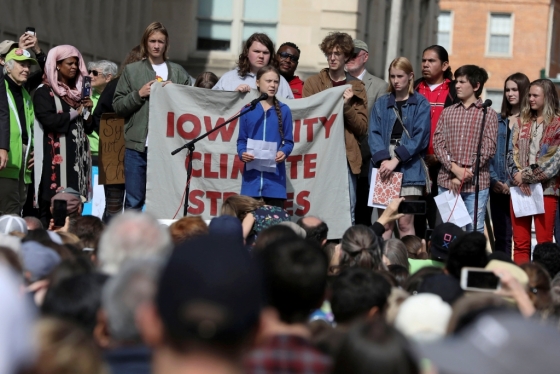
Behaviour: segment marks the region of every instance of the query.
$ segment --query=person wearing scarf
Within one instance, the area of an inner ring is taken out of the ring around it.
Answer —
[[[87,135],[93,131],[94,125],[90,114],[93,103],[89,97],[82,98],[83,77],[88,75],[86,66],[80,53],[75,47],[68,45],[61,45],[50,50],[48,54],[43,77],[43,84],[37,90],[34,97],[35,115],[37,120],[40,124],[36,134],[43,134],[41,139],[37,139],[36,144],[42,142],[42,163],[36,161],[37,165],[41,170],[40,184],[38,198],[42,220],[48,224],[50,217],[50,200],[59,191],[70,187],[78,191],[81,196],[86,198],[90,195],[91,185],[91,157]]]

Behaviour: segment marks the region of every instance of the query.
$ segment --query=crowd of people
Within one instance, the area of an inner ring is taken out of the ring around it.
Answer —
[[[168,60],[169,34],[160,22],[148,25],[138,45],[131,50],[120,67],[106,60],[86,64],[78,48],[63,44],[43,53],[33,32],[0,44],[0,62],[3,66],[0,93],[0,298],[5,302],[0,318],[0,373],[15,374],[189,373],[498,373],[555,372],[560,363],[556,350],[560,341],[560,248],[552,239],[559,234],[560,110],[556,88],[549,79],[530,80],[522,73],[511,74],[504,83],[504,101],[499,114],[482,102],[481,95],[489,74],[481,67],[467,64],[452,72],[447,51],[436,44],[423,51],[421,75],[416,76],[407,57],[396,57],[388,67],[389,83],[366,72],[369,50],[367,44],[339,31],[328,34],[319,45],[329,66],[304,81],[295,75],[301,51],[292,41],[281,44],[277,51],[267,34],[254,33],[244,43],[236,68],[219,78],[210,71],[193,78],[179,65]],[[154,82],[244,93],[253,90],[266,95],[249,114],[240,119],[236,153],[245,166],[240,194],[226,198],[219,215],[208,222],[197,216],[184,217],[167,226],[141,210],[145,203],[150,93]],[[284,159],[293,151],[292,115],[286,100],[304,98],[337,86],[346,86],[342,96],[351,222],[341,239],[329,239],[328,217],[305,216],[294,223],[285,209],[287,179]],[[81,213],[91,193],[91,167],[98,162],[100,118],[105,113],[115,113],[125,119],[125,184],[105,186],[106,206],[103,219]],[[374,223],[367,200],[373,167],[382,181],[402,172],[401,195],[379,211]],[[473,223],[462,229],[438,214],[433,197],[449,191],[462,198]],[[510,195],[513,187],[529,197],[541,185],[545,213],[516,217]],[[274,144],[274,170],[254,166],[248,142]],[[464,280],[469,268],[495,278],[496,284],[482,291]],[[399,214],[402,201],[427,201],[426,215]],[[490,254],[484,226],[488,204],[496,244]],[[531,242],[534,221],[537,244],[533,250]],[[28,187],[34,177],[39,190]],[[56,219],[62,205],[64,221]]]

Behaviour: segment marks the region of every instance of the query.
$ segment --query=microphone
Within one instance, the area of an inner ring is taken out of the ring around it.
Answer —
[[[487,100],[486,99],[482,105],[483,108],[487,108],[491,106],[492,105],[492,101],[488,99]]]
[[[262,93],[259,97],[253,100],[249,103],[244,106],[247,107],[255,107],[257,103],[263,100],[267,100],[269,96],[267,93]]]

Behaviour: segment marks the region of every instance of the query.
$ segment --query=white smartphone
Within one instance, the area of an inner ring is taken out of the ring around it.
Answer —
[[[461,275],[460,284],[462,289],[469,291],[489,292],[493,292],[500,289],[500,278],[495,275],[493,271],[480,268],[464,267],[461,271]]]
[[[27,27],[25,32],[30,35],[35,35],[35,28],[33,27]]]

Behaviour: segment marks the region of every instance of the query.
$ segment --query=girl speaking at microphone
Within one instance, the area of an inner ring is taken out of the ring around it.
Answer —
[[[241,117],[237,148],[239,157],[245,164],[242,180],[241,194],[264,200],[265,204],[282,208],[286,199],[286,179],[285,160],[293,150],[292,116],[288,106],[278,101],[275,96],[278,91],[281,76],[275,67],[269,65],[261,68],[257,73],[256,84],[260,94],[268,94],[268,98],[258,103],[255,109]],[[276,145],[275,165],[262,165],[266,162],[256,161],[254,154],[247,151],[248,142],[254,144],[256,149],[260,146],[266,148]]]

